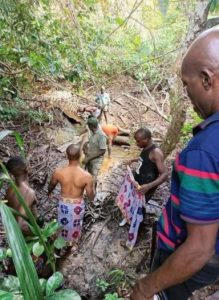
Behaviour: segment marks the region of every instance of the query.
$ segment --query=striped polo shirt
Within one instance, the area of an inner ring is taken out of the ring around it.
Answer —
[[[158,243],[158,248],[167,251],[173,251],[183,243],[187,236],[186,223],[201,224],[209,224],[219,222],[219,111],[194,128],[193,133],[193,137],[190,141],[185,149],[181,153],[177,155],[173,169],[171,185],[171,195],[166,205],[158,222],[158,229],[157,233]],[[216,254],[219,254],[219,233],[218,233],[216,245]]]

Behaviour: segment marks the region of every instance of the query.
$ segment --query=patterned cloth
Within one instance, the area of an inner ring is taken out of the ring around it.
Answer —
[[[128,239],[126,244],[131,250],[134,246],[138,235],[139,226],[143,220],[143,208],[145,205],[145,197],[139,192],[137,190],[134,184],[134,178],[131,170],[128,166],[127,168],[128,170],[126,175],[125,176],[124,181],[122,185],[119,193],[116,199],[117,204],[121,211],[124,217],[130,225],[129,233],[128,235]]]
[[[67,241],[71,243],[72,242],[77,242],[80,237],[85,209],[85,204],[83,199],[81,198],[77,199],[65,198],[60,197],[59,199],[58,210],[58,222],[60,226],[62,226],[61,236]]]

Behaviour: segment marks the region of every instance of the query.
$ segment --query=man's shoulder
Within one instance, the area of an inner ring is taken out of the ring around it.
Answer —
[[[107,138],[106,137],[106,134],[101,130],[100,129],[96,132],[97,136],[98,136],[102,138],[103,137]]]
[[[218,136],[219,128],[219,122],[215,122],[215,123],[201,131],[193,137],[183,151],[185,155],[188,151],[193,151],[197,152],[198,151],[202,151],[208,153],[208,154],[217,157],[219,160],[219,155],[218,151],[219,145],[219,140]]]
[[[79,167],[78,172],[79,170],[79,175],[82,176],[83,180],[87,182],[87,181],[91,181],[93,177],[92,176],[90,173],[83,169],[84,168]]]
[[[156,159],[159,159],[164,157],[164,155],[162,151],[159,147],[155,147],[157,148],[154,148],[151,152],[152,157]]]

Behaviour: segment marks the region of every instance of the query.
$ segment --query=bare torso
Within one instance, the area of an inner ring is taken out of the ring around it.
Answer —
[[[92,178],[90,174],[77,165],[78,166],[69,166],[62,168],[56,170],[54,174],[55,178],[61,186],[61,193],[62,197],[69,197],[75,199],[83,196],[84,189],[85,189],[88,184],[92,181]]]
[[[25,201],[28,206],[29,207],[31,208],[35,200],[35,193],[33,189],[31,188],[30,187],[27,182],[23,181],[22,183],[17,184],[19,190]],[[8,200],[8,205],[14,209],[24,214],[25,215],[24,211],[18,200],[16,195],[12,187],[9,187],[6,193],[6,197],[5,195],[6,200]]]

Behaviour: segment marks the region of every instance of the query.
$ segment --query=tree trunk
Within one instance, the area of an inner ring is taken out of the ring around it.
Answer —
[[[173,70],[175,76],[172,80],[171,90],[170,94],[171,104],[171,113],[172,119],[163,143],[162,142],[161,148],[164,153],[165,158],[174,150],[180,138],[181,130],[186,119],[186,103],[183,99],[183,88],[182,83],[180,77],[180,70],[182,59],[188,47],[199,34],[204,31],[207,25],[207,19],[210,7],[211,1],[207,0],[199,0],[192,16],[190,16],[190,22],[188,28],[188,32],[182,44],[182,46],[175,63]]]

